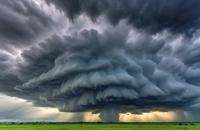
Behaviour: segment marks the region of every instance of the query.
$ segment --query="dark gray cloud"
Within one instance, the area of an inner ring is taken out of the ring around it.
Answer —
[[[21,64],[19,68],[23,83],[15,87],[16,91],[21,92],[21,97],[33,101],[35,105],[56,107],[65,112],[76,112],[91,111],[95,113],[100,112],[101,118],[105,121],[117,121],[117,113],[122,112],[142,113],[154,110],[166,111],[179,109],[190,110],[192,106],[198,103],[200,90],[197,84],[200,81],[192,82],[187,78],[195,73],[197,68],[193,68],[194,64],[189,65],[185,64],[186,57],[180,57],[175,53],[178,49],[170,51],[163,51],[167,48],[172,48],[163,40],[156,39],[148,35],[144,35],[134,42],[127,41],[129,30],[128,28],[119,26],[112,29],[114,31],[104,31],[101,35],[95,30],[85,30],[79,33],[76,33],[71,36],[65,36],[61,37],[55,36],[47,40],[38,47],[34,47],[29,50],[24,52],[22,55],[25,60],[26,65]],[[104,116],[111,112],[111,116]]]
[[[73,20],[74,19],[81,14],[85,13],[89,16],[94,20],[102,15],[106,16],[111,23],[115,25],[122,19],[127,19],[128,23],[141,30],[145,30],[146,31],[155,33],[163,30],[164,29],[168,29],[175,33],[183,33],[190,34],[200,27],[200,18],[199,14],[200,10],[200,2],[197,0],[192,0],[188,1],[182,0],[171,1],[165,0],[111,0],[101,0],[99,1],[93,0],[47,0],[45,1],[55,4],[58,9],[65,11],[67,16]]]
[[[52,17],[51,17],[39,7],[33,1],[29,0],[23,0],[17,1],[9,0],[3,1],[5,0],[1,1],[0,2],[0,42],[1,48],[5,48],[5,49],[9,50],[14,47],[22,48],[33,43],[33,41],[37,42],[37,39],[39,39],[45,36],[44,34],[53,29],[56,24]]]
[[[30,0],[25,0],[17,1],[8,0],[4,1],[0,1],[0,71],[1,69],[0,78],[0,83],[1,81],[0,87],[3,92],[5,92],[5,91],[10,93],[14,91],[12,87],[16,85],[21,83],[21,81],[16,70],[17,70],[18,59],[16,59],[18,51],[20,51],[28,46],[32,46],[35,44],[37,44],[37,40],[41,38],[45,37],[45,33],[49,33],[48,31],[52,30],[56,24],[56,21],[51,17],[41,8],[34,2]]]
[[[17,86],[15,85],[18,84],[22,83],[17,77],[15,74],[14,67],[16,64],[14,59],[11,54],[10,54],[5,51],[2,51],[1,49],[0,55],[1,59],[0,57],[0,72],[1,70],[0,77],[0,89],[2,93],[2,91],[4,92],[8,92],[12,93],[14,90],[13,91],[13,86]]]
[[[72,28],[67,30],[66,34],[58,33],[45,38],[45,32],[50,33],[51,29],[56,25],[51,17],[45,13],[36,5],[31,1],[23,0],[19,2],[7,1],[1,1],[0,9],[2,14],[0,17],[0,43],[2,46],[0,48],[0,91],[10,96],[20,97],[32,102],[38,106],[59,108],[60,111],[69,112],[86,112],[101,113],[100,118],[104,121],[118,121],[118,113],[129,112],[137,114],[153,111],[186,110],[194,113],[200,109],[200,91],[199,87],[200,81],[199,49],[200,45],[198,29],[199,14],[197,13],[199,9],[199,2],[194,0],[188,1],[184,1],[180,0],[168,2],[164,0],[160,1],[139,0],[111,1],[106,0],[98,1],[89,0],[88,2],[72,0],[61,1],[63,0],[52,1],[56,6],[65,11],[67,15],[72,19],[84,13],[85,13],[93,19],[103,15],[113,24],[111,25],[108,22],[102,30],[91,29],[90,25],[86,24],[89,29],[83,27],[81,23],[73,23]],[[33,41],[43,36],[42,42]],[[17,55],[12,55],[12,51],[21,52]],[[98,28],[102,28],[103,24],[97,24]],[[137,28],[143,31],[133,29],[132,25]],[[186,36],[181,33],[190,34],[196,34]],[[128,21],[120,21],[125,18]]]

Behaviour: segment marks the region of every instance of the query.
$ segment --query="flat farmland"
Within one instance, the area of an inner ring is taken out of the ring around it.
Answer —
[[[58,123],[60,124],[55,124],[49,123],[51,124],[1,124],[0,126],[0,130],[200,130],[200,124],[196,123],[186,123],[188,124],[182,123],[171,123],[173,124],[167,123],[151,123],[127,124],[86,124],[66,124]]]

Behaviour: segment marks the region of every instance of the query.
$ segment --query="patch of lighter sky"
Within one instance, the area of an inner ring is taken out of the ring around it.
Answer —
[[[26,100],[14,97],[7,96],[1,93],[0,94],[0,105],[1,103],[0,110],[0,121],[40,121],[77,121],[75,120],[71,120],[72,118],[74,119],[75,113],[64,113],[57,111],[59,110],[55,108],[51,108],[37,107],[33,106],[31,102],[27,102]]]
[[[158,111],[154,111],[152,112],[140,114],[123,113],[121,113],[119,118],[120,122],[171,122],[181,120],[178,118],[180,118],[177,112],[176,111],[162,112]],[[100,122],[99,114],[93,114],[89,112],[87,113],[85,113],[84,116],[83,121],[88,122]],[[190,116],[189,113],[185,112],[181,113],[183,114],[184,118],[188,118],[189,120]]]

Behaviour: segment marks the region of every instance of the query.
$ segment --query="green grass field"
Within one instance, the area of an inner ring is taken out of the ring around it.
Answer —
[[[183,125],[177,124],[159,124],[153,123],[155,124],[32,124],[14,125],[0,125],[0,130],[200,130],[200,124],[181,124]]]

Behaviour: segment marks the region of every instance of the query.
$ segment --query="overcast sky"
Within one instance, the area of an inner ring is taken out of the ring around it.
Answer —
[[[191,0],[187,1],[183,0],[170,1],[166,0],[57,0],[0,0],[0,121],[94,121],[174,121],[200,121],[198,112],[200,109],[200,30],[200,0]]]

